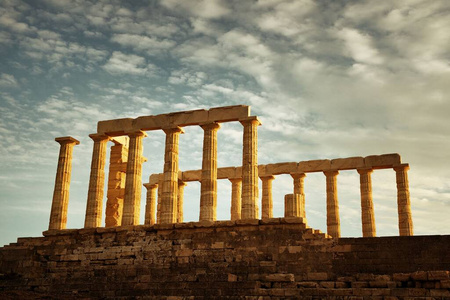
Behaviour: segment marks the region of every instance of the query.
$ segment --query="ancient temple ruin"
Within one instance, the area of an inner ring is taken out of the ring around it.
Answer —
[[[183,223],[183,190],[188,181],[197,181],[201,182],[200,210],[199,221],[216,221],[217,193],[217,179],[228,179],[232,187],[231,211],[231,220],[259,218],[258,180],[262,180],[261,219],[273,218],[272,182],[278,174],[289,174],[293,178],[293,193],[285,196],[285,217],[302,217],[306,223],[304,180],[307,173],[322,172],[326,178],[327,234],[332,237],[340,237],[340,221],[336,179],[340,170],[355,170],[360,174],[361,212],[363,237],[376,237],[376,231],[372,195],[371,173],[378,169],[392,169],[396,172],[399,233],[401,237],[413,235],[407,172],[409,165],[401,162],[399,154],[390,154],[370,156],[293,162],[257,165],[257,127],[262,124],[256,116],[250,116],[250,107],[241,105],[189,111],[143,117],[100,121],[96,133],[90,135],[94,143],[84,228],[97,228],[101,226],[103,203],[107,142],[111,141],[115,144],[111,147],[105,220],[105,227],[139,225],[142,178],[142,164],[146,160],[143,156],[143,140],[150,131],[163,130],[166,135],[163,173],[149,175],[149,182],[143,184],[147,189],[145,217],[145,225]],[[58,230],[66,228],[72,152],[73,146],[79,143],[76,139],[69,137],[55,138],[61,147],[50,219],[49,230]],[[242,166],[222,168],[217,168],[217,132],[222,122],[241,122],[243,130]],[[199,126],[204,130],[202,170],[180,171],[178,165],[178,148],[179,136],[185,126]]]

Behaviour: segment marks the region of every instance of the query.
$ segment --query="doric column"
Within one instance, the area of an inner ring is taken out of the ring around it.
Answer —
[[[145,221],[144,225],[145,224],[147,225],[151,225],[155,224],[155,219],[156,201],[158,184],[151,184],[147,183],[143,185],[145,186],[147,190],[146,202]]]
[[[231,215],[231,220],[237,220],[241,219],[241,191],[242,179],[240,178],[230,178],[229,180],[232,184],[231,203],[231,207],[230,211]]]
[[[326,177],[326,182],[327,204],[327,233],[335,238],[340,238],[340,224],[339,211],[337,189],[337,183],[336,178],[339,173],[338,171],[325,171],[324,173]]]
[[[114,144],[111,148],[110,155],[110,159],[108,181],[107,200],[105,212],[105,227],[110,227],[121,226],[123,211],[123,202],[125,191],[125,183],[127,164],[128,150],[129,140],[127,136],[123,136],[119,137],[110,138]]]
[[[373,170],[369,168],[365,169],[359,169],[357,170],[360,175],[360,182],[361,204],[361,211],[362,227],[363,237],[376,237],[376,230],[374,212],[373,202],[372,195],[372,189],[371,174]]]
[[[412,220],[410,202],[409,187],[407,171],[409,170],[409,164],[403,164],[398,166],[394,167],[396,173],[397,195],[398,212],[399,232],[400,236],[413,236],[413,224]]]
[[[91,134],[90,137],[94,142],[90,175],[89,186],[87,201],[84,227],[89,228],[100,227],[101,225],[104,189],[105,172],[106,154],[106,147],[109,137],[105,135],[95,134]]]
[[[184,189],[186,185],[186,183],[182,181],[179,180],[178,183],[178,192],[177,211],[177,223],[183,223],[184,219],[184,209],[183,211],[184,205]]]
[[[126,175],[125,186],[124,206],[123,208],[122,225],[139,225],[140,206],[142,183],[142,164],[144,160],[142,155],[143,151],[143,138],[147,136],[146,132],[139,131],[133,132],[126,134],[130,137],[129,146]]]
[[[275,178],[274,176],[270,175],[271,176],[267,176],[261,177],[262,183],[262,205],[261,218],[263,219],[268,218],[272,218],[273,216],[273,209],[272,188],[272,182]]]
[[[200,212],[199,220],[215,221],[217,214],[217,137],[217,132],[220,127],[220,125],[216,123],[211,123],[200,126],[204,130],[203,151],[201,183]]]
[[[294,194],[296,194],[300,195],[300,216],[304,218],[306,218],[305,202],[304,185],[304,179],[307,175],[304,173],[291,173],[292,179],[293,177]]]
[[[58,230],[66,228],[67,220],[67,213],[69,198],[70,181],[72,165],[72,154],[74,146],[80,144],[80,142],[72,137],[59,137],[54,140],[60,144],[60,149],[55,182],[52,204],[49,223],[49,230],[56,229]]]
[[[257,128],[260,124],[259,120],[255,117],[251,117],[240,121],[244,128],[243,139],[243,153],[242,176],[242,200],[241,219],[258,219],[259,214],[258,203],[258,174],[257,151]]]
[[[165,148],[164,167],[164,174],[161,204],[161,223],[165,224],[172,223],[176,223],[177,219],[177,210],[178,178],[178,153],[179,135],[184,131],[180,128],[176,127],[174,128],[164,129],[166,136]]]
[[[285,217],[300,217],[300,209],[301,195],[299,194],[286,194],[285,197]]]
[[[158,183],[157,200],[157,221],[156,219],[157,224],[160,224],[161,222],[161,217],[162,195],[164,179],[164,174],[160,174],[159,177]]]

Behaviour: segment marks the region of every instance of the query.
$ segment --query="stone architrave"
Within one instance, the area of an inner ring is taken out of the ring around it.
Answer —
[[[55,182],[49,224],[49,230],[57,230],[66,229],[67,219],[67,213],[69,198],[70,181],[72,165],[72,154],[74,146],[81,143],[73,137],[59,137],[54,140],[60,144],[60,149]]]
[[[162,189],[161,208],[161,223],[164,224],[176,223],[177,219],[178,183],[178,159],[179,135],[184,131],[179,127],[164,129],[166,136],[165,148],[164,167],[164,176]]]
[[[240,120],[240,123],[244,126],[243,141],[243,152],[242,175],[242,198],[241,219],[258,219],[259,215],[258,200],[258,174],[257,151],[257,127],[262,123],[255,117],[249,117],[251,118]]]
[[[178,183],[178,192],[177,211],[177,223],[183,223],[184,219],[184,209],[183,211],[184,205],[184,189],[186,185],[186,183],[182,181],[179,180]]]
[[[408,176],[407,172],[409,169],[409,164],[403,164],[398,166],[394,167],[396,174],[397,194],[398,216],[399,228],[399,232],[400,236],[413,236],[413,225],[411,212],[410,201],[409,187]]]
[[[338,201],[337,188],[337,175],[340,173],[337,171],[324,171],[326,178],[327,207],[327,233],[335,238],[340,238],[340,222]]]
[[[125,184],[125,191],[123,211],[122,221],[122,225],[139,225],[140,206],[142,183],[142,164],[144,160],[143,157],[143,138],[147,136],[146,132],[140,131],[127,133],[129,139],[129,146]]]
[[[265,176],[260,178],[262,182],[262,201],[261,217],[262,219],[271,218],[273,217],[273,208],[272,187],[272,182],[275,178],[275,177],[271,175],[272,176]]]
[[[374,212],[373,202],[372,195],[372,187],[371,174],[374,170],[370,168],[365,169],[359,169],[357,170],[360,175],[360,183],[361,205],[361,211],[362,227],[363,237],[376,237],[376,230]]]
[[[292,179],[293,177],[294,194],[296,194],[300,195],[300,216],[304,218],[306,218],[305,198],[304,189],[304,179],[307,175],[304,173],[291,173]]]
[[[231,207],[230,212],[231,216],[231,220],[237,220],[241,219],[241,195],[242,179],[240,178],[229,178],[229,180],[232,184],[231,203]]]
[[[121,226],[123,211],[123,202],[125,191],[125,183],[128,152],[128,136],[123,136],[119,138],[117,137],[110,139],[115,144],[111,147],[110,154],[110,159],[108,179],[107,202],[105,212],[105,227],[110,227]]]
[[[215,221],[217,217],[217,144],[217,132],[220,127],[219,123],[210,123],[200,126],[204,130],[203,151],[202,169],[201,182],[200,211],[200,215],[199,220]]]
[[[156,201],[158,184],[144,184],[147,190],[146,203],[145,219],[145,223],[143,224],[150,225],[154,225],[155,223],[155,217]]]
[[[101,223],[103,203],[104,189],[106,156],[107,142],[109,141],[109,137],[105,135],[95,134],[91,134],[90,137],[94,142],[90,175],[89,186],[86,209],[84,228],[93,228],[100,227]]]

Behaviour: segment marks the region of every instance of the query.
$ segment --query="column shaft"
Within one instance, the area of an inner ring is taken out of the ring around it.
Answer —
[[[154,225],[155,223],[156,202],[158,184],[145,184],[144,185],[147,189],[146,204],[145,219],[145,223],[143,224],[150,225]]]
[[[301,195],[299,194],[288,194],[286,195],[285,196],[285,217],[301,217],[300,213]]]
[[[411,212],[410,201],[409,187],[408,176],[407,172],[409,169],[409,164],[404,164],[393,168],[396,173],[397,195],[398,212],[399,232],[400,236],[413,236],[413,225]]]
[[[92,158],[90,177],[87,201],[84,227],[89,228],[100,227],[101,225],[104,190],[105,173],[106,153],[106,147],[109,137],[105,135],[91,134],[90,137],[94,142]]]
[[[372,195],[372,190],[371,173],[374,171],[371,169],[359,169],[357,170],[360,175],[360,183],[361,205],[361,211],[362,227],[363,237],[376,237],[376,230],[374,212],[373,202]]]
[[[176,223],[177,219],[178,177],[178,150],[179,136],[183,129],[177,127],[163,130],[166,134],[164,166],[164,174],[162,195],[161,204],[161,223],[165,224],[172,223]]]
[[[54,140],[60,144],[60,150],[59,155],[52,203],[49,224],[49,230],[56,229],[58,230],[66,228],[67,220],[67,213],[69,198],[70,180],[71,176],[73,147],[79,144],[79,141],[71,137],[61,137]]]
[[[199,219],[202,220],[215,221],[217,217],[217,144],[217,131],[220,127],[220,125],[216,123],[211,123],[201,126],[204,131],[203,150],[202,172],[201,179],[200,215]]]
[[[258,200],[258,174],[257,151],[257,127],[261,123],[255,118],[240,121],[244,128],[243,139],[243,153],[242,176],[242,200],[241,219],[258,219],[259,215]]]
[[[323,173],[326,175],[326,181],[327,203],[327,233],[335,238],[340,238],[340,224],[339,211],[337,189],[337,180],[338,171],[327,171]]]
[[[125,191],[123,212],[122,221],[122,225],[138,225],[139,223],[142,182],[143,144],[143,139],[146,135],[145,132],[139,131],[137,132],[128,133],[130,140],[127,164],[126,178],[125,183]]]
[[[294,190],[294,194],[296,194],[300,195],[300,216],[304,218],[306,218],[305,200],[304,187],[304,179],[307,175],[304,173],[292,173],[291,175],[293,179]]]
[[[276,178],[273,176],[263,176],[265,177],[261,177],[262,183],[262,207],[261,218],[263,219],[268,218],[272,218],[273,216],[273,208],[272,187],[272,181]]]
[[[182,181],[178,181],[178,192],[177,211],[177,223],[183,223],[184,219],[184,189],[186,185],[186,183]]]
[[[157,224],[159,224],[161,223],[161,219],[162,195],[164,180],[164,174],[160,174],[159,177],[158,183],[157,200],[157,221],[156,219]]]
[[[241,219],[241,195],[242,179],[240,178],[231,178],[233,179],[229,179],[232,184],[231,206],[230,212],[231,214],[231,220],[237,220]]]

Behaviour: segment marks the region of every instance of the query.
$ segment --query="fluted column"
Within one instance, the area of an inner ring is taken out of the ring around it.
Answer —
[[[259,120],[255,117],[240,121],[244,128],[243,139],[243,153],[242,176],[242,200],[241,219],[258,219],[259,215],[258,200],[258,174],[257,151],[257,128],[260,124]]]
[[[143,138],[147,136],[146,132],[138,131],[134,132],[128,133],[129,139],[129,150],[128,155],[126,176],[125,185],[125,191],[123,212],[122,225],[139,225],[140,206],[142,183],[142,164],[144,160],[142,155],[143,153]]]
[[[184,189],[186,185],[186,183],[182,181],[179,180],[178,183],[178,192],[177,211],[177,223],[183,223],[184,219]]]
[[[178,153],[179,135],[183,132],[181,128],[177,127],[175,128],[164,129],[166,136],[165,148],[164,169],[164,174],[162,195],[161,204],[161,223],[165,224],[172,223],[176,223],[177,219],[177,210],[178,178]]]
[[[87,201],[84,227],[89,228],[100,227],[101,225],[104,189],[106,153],[106,147],[109,137],[105,135],[95,134],[91,134],[90,137],[94,142],[91,167],[89,186]]]
[[[339,211],[337,189],[337,175],[340,173],[337,171],[325,171],[324,173],[326,177],[326,182],[327,204],[327,233],[335,238],[340,238],[340,224]]]
[[[268,218],[272,218],[273,216],[273,208],[272,187],[272,182],[275,178],[274,176],[270,175],[271,176],[267,176],[261,177],[262,183],[262,205],[261,218],[263,219]]]
[[[300,209],[301,195],[299,194],[286,194],[285,197],[285,217],[300,217]]]
[[[54,140],[60,144],[60,150],[59,155],[52,203],[49,224],[49,230],[56,229],[58,230],[66,228],[67,220],[67,213],[69,198],[70,181],[72,165],[72,154],[74,146],[80,144],[80,142],[72,137],[59,137]]]
[[[231,207],[230,211],[231,215],[231,220],[237,220],[241,219],[241,195],[242,179],[240,178],[230,178],[229,180],[232,184],[231,203]]]
[[[409,164],[402,164],[402,165],[394,167],[396,173],[397,195],[398,212],[399,232],[400,236],[413,236],[413,225],[411,212],[410,201],[409,187],[408,176],[407,172],[409,169]]]
[[[161,219],[162,195],[164,180],[164,174],[160,174],[159,177],[158,183],[157,202],[157,221],[156,219],[157,224],[159,224],[161,223]]]
[[[143,185],[145,186],[147,190],[146,201],[145,222],[144,224],[148,225],[152,225],[155,224],[156,201],[158,184],[151,184],[147,183]]]
[[[294,194],[296,194],[300,195],[300,204],[299,202],[300,208],[299,206],[300,212],[300,216],[304,218],[306,218],[305,200],[304,187],[304,179],[307,175],[304,173],[291,173],[292,179],[293,177]]]
[[[376,237],[376,230],[374,212],[373,202],[372,195],[372,187],[371,174],[373,170],[369,168],[367,169],[359,169],[357,170],[360,175],[360,183],[361,205],[361,211],[362,227],[363,237]]]
[[[217,143],[217,132],[220,127],[220,125],[216,123],[210,123],[200,126],[204,130],[203,151],[201,183],[200,212],[200,221],[204,220],[215,221],[217,216]]]

